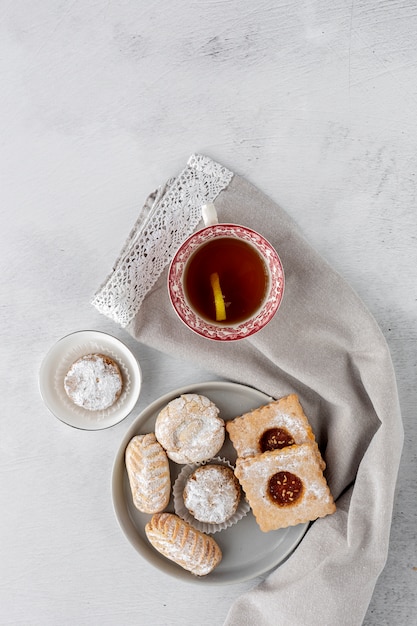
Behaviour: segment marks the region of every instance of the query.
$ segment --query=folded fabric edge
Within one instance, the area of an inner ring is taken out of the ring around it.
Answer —
[[[91,303],[97,310],[123,327],[127,326],[139,310],[146,295],[156,282],[182,242],[193,232],[201,219],[201,206],[214,200],[229,185],[234,173],[205,155],[191,154],[186,166],[177,177],[171,178],[162,186],[149,195],[113,267],[112,271],[94,295]]]

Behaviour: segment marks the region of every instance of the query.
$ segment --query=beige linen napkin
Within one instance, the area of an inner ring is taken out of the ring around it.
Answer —
[[[350,287],[311,247],[285,212],[247,181],[205,156],[193,155],[182,172],[149,198],[111,274],[95,295],[93,305],[124,327],[139,341],[178,357],[190,360],[216,374],[254,387],[276,398],[296,392],[311,423],[327,465],[326,477],[337,504],[336,513],[313,523],[296,551],[260,585],[237,600],[231,608],[226,621],[227,626],[301,625],[352,626],[362,623],[378,576],[385,564],[389,538],[394,490],[402,447],[403,435],[395,378],[387,345],[374,319]],[[220,221],[240,223],[259,231],[275,246],[282,260],[286,278],[285,294],[279,311],[267,327],[250,338],[235,342],[212,342],[193,333],[184,326],[170,306],[166,285],[167,265],[179,243],[199,225],[201,204],[215,201]]]

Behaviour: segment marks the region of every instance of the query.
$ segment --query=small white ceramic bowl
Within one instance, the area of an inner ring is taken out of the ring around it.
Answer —
[[[39,380],[40,393],[48,409],[61,421],[75,428],[86,430],[100,430],[113,426],[126,418],[133,409],[139,397],[142,379],[141,369],[135,357],[127,346],[118,339],[108,334],[98,331],[86,331],[73,332],[59,340],[49,351],[43,361],[40,369]],[[85,355],[93,353],[102,353],[112,358],[118,364],[122,374],[123,382],[123,389],[120,397],[110,408],[100,411],[90,411],[76,405],[66,396],[63,383],[65,376],[73,362]]]

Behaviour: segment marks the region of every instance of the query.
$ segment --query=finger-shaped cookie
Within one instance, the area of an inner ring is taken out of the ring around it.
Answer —
[[[222,556],[220,548],[213,538],[199,531],[173,513],[167,513],[154,514],[150,521],[144,528],[149,541],[158,552],[188,571],[197,576],[204,576],[208,574],[220,563]]]
[[[136,508],[143,512],[152,514],[163,510],[169,503],[171,486],[169,464],[167,456],[164,450],[157,440],[154,433],[142,435],[137,435],[129,442],[125,454],[125,460],[133,501]]]

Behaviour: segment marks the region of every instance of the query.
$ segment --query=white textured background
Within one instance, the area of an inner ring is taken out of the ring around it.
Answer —
[[[111,507],[109,484],[112,461],[121,438],[134,415],[159,395],[181,385],[214,378],[131,342],[125,334],[91,308],[90,298],[109,270],[148,192],[181,169],[192,152],[205,153],[247,178],[278,202],[298,223],[309,240],[354,287],[378,321],[389,344],[397,374],[406,438],[395,504],[388,564],[377,584],[365,622],[365,626],[407,626],[417,621],[417,458],[417,219],[416,196],[417,146],[417,4],[412,0],[338,0],[286,2],[279,0],[133,1],[0,0],[0,73],[1,353],[2,416],[0,422],[0,575],[0,622],[4,624],[221,625],[233,600],[254,583],[201,591],[164,578],[136,556],[118,529]],[[61,336],[82,328],[105,330],[127,341],[140,359],[144,373],[143,391],[135,414],[112,430],[96,433],[75,432],[55,420],[42,405],[37,388],[38,365],[51,345]]]

